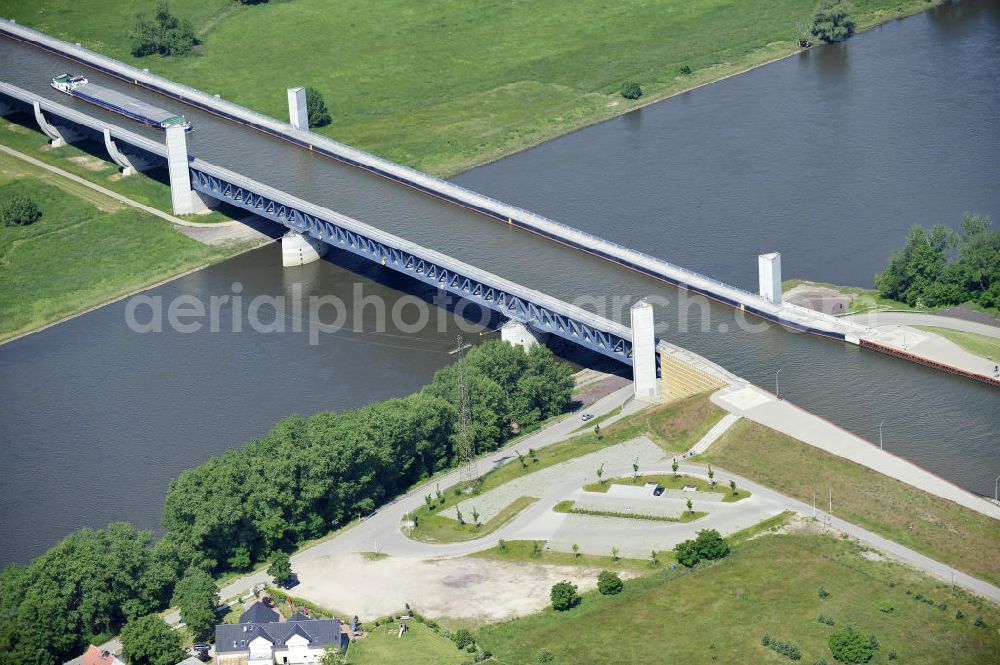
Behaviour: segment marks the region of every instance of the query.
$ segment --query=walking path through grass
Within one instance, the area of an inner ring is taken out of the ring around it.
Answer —
[[[54,174],[47,166],[13,156],[6,150],[0,150],[0,199],[22,194],[35,200],[42,212],[42,219],[27,227],[0,227],[0,340],[18,336],[163,281],[164,279],[225,258],[247,247],[246,243],[211,248],[180,234],[160,217],[144,209],[126,206],[119,196],[111,196],[77,180]]]
[[[728,432],[707,454],[696,458],[749,478],[805,503],[808,512],[815,496],[821,513],[829,506],[829,497],[832,492],[834,515],[930,557],[994,584],[1000,583],[1000,559],[995,554],[1000,546],[1000,523],[997,519],[935,496],[846,459],[815,448],[769,428],[744,420]]]

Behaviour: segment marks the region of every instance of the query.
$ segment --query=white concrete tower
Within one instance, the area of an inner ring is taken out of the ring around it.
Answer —
[[[637,399],[648,401],[658,401],[660,394],[660,383],[657,379],[656,372],[656,348],[653,307],[643,299],[631,306],[632,350],[634,395]]]
[[[779,305],[782,301],[781,254],[776,252],[758,255],[759,277],[759,293],[761,297]]]
[[[206,201],[196,192],[191,189],[185,133],[184,127],[174,125],[166,128],[167,160],[173,212],[178,215],[203,212],[209,208]]]
[[[534,346],[542,342],[544,334],[532,330],[528,325],[512,319],[506,323],[501,328],[501,339],[513,345],[522,347],[525,351],[529,350]]]
[[[304,87],[296,87],[287,89],[287,94],[290,123],[294,128],[309,131],[306,91]]]

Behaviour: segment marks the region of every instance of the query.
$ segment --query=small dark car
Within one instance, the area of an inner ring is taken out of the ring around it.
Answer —
[[[295,573],[291,573],[289,577],[278,585],[285,590],[291,589],[299,584],[299,579]]]
[[[665,487],[661,485],[657,485],[654,490],[653,493],[654,496],[661,496],[665,490]]]

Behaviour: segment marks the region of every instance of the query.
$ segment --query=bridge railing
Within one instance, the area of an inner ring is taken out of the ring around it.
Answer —
[[[566,224],[555,221],[521,207],[503,202],[491,197],[311,132],[296,129],[289,124],[252,110],[223,98],[171,80],[102,55],[78,44],[71,44],[8,20],[0,22],[0,31],[19,39],[27,40],[90,64],[119,77],[137,82],[207,108],[213,108],[234,119],[323,148],[346,159],[392,176],[421,188],[446,194],[453,199],[486,209],[501,217],[517,219],[521,223],[600,249],[607,254],[641,264],[647,270],[662,273],[672,280],[710,288],[730,298],[769,310],[773,305],[755,293],[609,240]]]

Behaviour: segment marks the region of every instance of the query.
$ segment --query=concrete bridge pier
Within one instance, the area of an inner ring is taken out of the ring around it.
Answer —
[[[777,252],[758,255],[759,279],[759,295],[763,298],[776,304],[781,304],[782,298],[781,255]]]
[[[192,189],[191,184],[185,133],[184,128],[177,126],[171,126],[166,129],[166,141],[168,168],[173,213],[179,215],[205,212],[215,203],[208,197],[204,197]]]
[[[122,176],[134,175],[137,171],[136,168],[128,158],[118,150],[116,145],[110,134],[109,128],[104,128],[103,133],[105,145],[110,157],[120,167]]]
[[[660,402],[660,383],[656,375],[656,347],[653,306],[644,300],[640,300],[631,307],[633,378],[634,394],[635,398],[643,401]]]
[[[536,331],[526,324],[514,319],[510,320],[501,327],[501,339],[515,346],[519,346],[526,351],[530,350],[534,346],[545,341],[545,334]]]
[[[281,238],[282,258],[282,267],[289,267],[305,265],[317,261],[327,253],[329,245],[308,235],[290,231]]]
[[[287,94],[290,123],[294,128],[309,131],[306,91],[304,87],[297,87],[287,89]]]
[[[50,140],[50,146],[57,148],[67,145],[67,141],[55,126],[47,122],[41,109],[38,101],[33,102],[34,115],[41,130]]]

